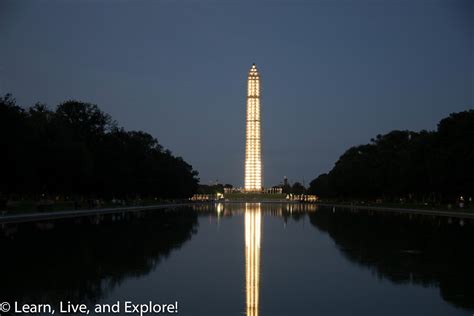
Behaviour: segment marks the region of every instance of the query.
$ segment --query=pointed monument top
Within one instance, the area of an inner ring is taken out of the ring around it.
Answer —
[[[250,73],[255,74],[259,73],[258,72],[257,68],[255,63],[253,63],[251,69],[250,68]]]

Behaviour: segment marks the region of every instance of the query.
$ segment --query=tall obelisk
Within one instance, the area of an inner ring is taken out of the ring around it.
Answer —
[[[261,122],[260,99],[260,76],[255,64],[253,64],[248,74],[247,104],[246,113],[246,144],[245,167],[245,183],[244,188],[246,192],[260,192],[263,188],[261,142]]]

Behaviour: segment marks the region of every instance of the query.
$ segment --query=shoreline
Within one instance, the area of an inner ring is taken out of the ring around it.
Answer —
[[[80,217],[96,215],[101,215],[127,212],[136,212],[156,209],[171,208],[193,205],[197,203],[185,202],[181,203],[171,203],[140,206],[114,207],[95,209],[74,210],[70,210],[47,212],[24,213],[22,214],[8,215],[0,216],[0,224],[30,222],[46,220],[54,220],[68,218]]]
[[[316,203],[316,205],[328,207],[344,208],[348,209],[367,210],[383,212],[395,212],[409,214],[436,216],[451,217],[469,219],[474,219],[474,213],[470,212],[465,212],[446,210],[431,210],[411,208],[386,207],[382,206],[355,205],[340,204],[334,203]]]
[[[42,212],[26,213],[10,215],[4,215],[0,216],[0,224],[17,223],[51,220],[99,215],[145,211],[149,210],[171,208],[201,204],[207,204],[222,203],[226,204],[257,203],[273,204],[282,203],[299,203],[295,201],[275,200],[250,200],[246,201],[242,200],[230,200],[226,201],[185,202],[179,203],[165,203],[142,206],[114,207],[95,209],[69,210],[46,212]],[[430,210],[411,208],[406,208],[360,205],[352,205],[332,203],[310,203],[318,206],[362,210],[367,210],[381,212],[386,212],[433,216],[451,217],[455,218],[474,219],[474,212],[464,212],[444,210]]]

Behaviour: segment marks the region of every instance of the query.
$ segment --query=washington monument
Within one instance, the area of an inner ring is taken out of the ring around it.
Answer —
[[[261,192],[263,189],[262,162],[261,135],[261,122],[260,99],[260,76],[255,64],[253,64],[248,74],[247,102],[246,107],[246,143],[245,166],[245,184],[244,186],[245,192]]]

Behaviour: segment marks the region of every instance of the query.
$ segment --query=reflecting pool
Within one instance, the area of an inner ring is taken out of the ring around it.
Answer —
[[[85,303],[94,315],[94,304],[111,304],[129,301],[137,304],[156,303],[177,303],[179,314],[184,315],[363,315],[472,315],[474,311],[474,225],[472,221],[452,218],[319,207],[312,204],[267,203],[221,203],[143,212],[136,212],[19,224],[4,224],[0,226],[0,302],[24,304],[40,303],[59,308],[59,302]],[[124,314],[123,306],[118,314]]]

